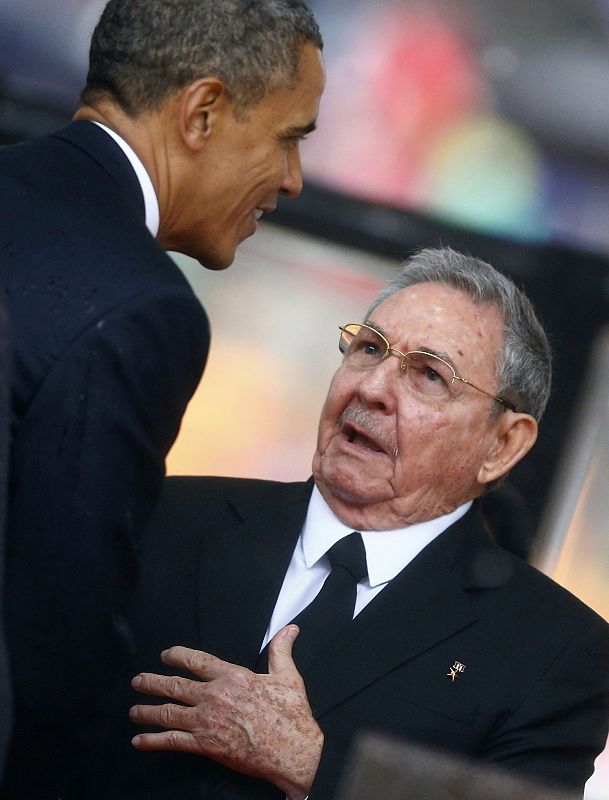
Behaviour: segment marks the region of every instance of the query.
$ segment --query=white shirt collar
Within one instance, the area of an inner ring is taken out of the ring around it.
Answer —
[[[429,521],[414,524],[400,529],[384,531],[361,531],[366,553],[369,581],[371,587],[385,583],[394,578],[430,542],[465,514],[473,504],[471,500],[450,513]],[[353,528],[345,525],[336,517],[321,495],[318,489],[314,486],[302,535],[302,541],[304,560],[308,568],[317,562],[339,540],[352,532]]]
[[[158,200],[151,180],[142,162],[130,145],[119,135],[114,131],[103,124],[96,121],[92,121],[97,125],[116,141],[125,154],[134,170],[143,194],[145,209],[145,223],[152,236],[156,237],[158,233],[160,221],[160,214]]]

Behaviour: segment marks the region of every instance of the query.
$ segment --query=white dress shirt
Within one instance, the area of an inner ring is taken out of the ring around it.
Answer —
[[[303,530],[298,540],[271,618],[261,650],[274,635],[312,601],[319,592],[330,571],[330,565],[326,553],[338,541],[354,531],[337,519],[315,486],[312,494]],[[449,514],[434,519],[395,530],[381,531],[361,531],[366,554],[368,577],[358,584],[354,617],[428,544],[447,528],[463,516],[472,505],[471,500]]]
[[[145,218],[146,226],[153,237],[156,237],[159,229],[160,217],[158,200],[151,180],[142,162],[135,152],[127,142],[114,131],[101,123],[94,121],[95,124],[106,132],[122,149],[132,166],[134,170],[142,191],[145,208]]]

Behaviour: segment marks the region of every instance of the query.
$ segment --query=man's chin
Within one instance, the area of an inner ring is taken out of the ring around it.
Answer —
[[[203,267],[209,270],[214,271],[222,271],[226,269],[232,265],[234,258],[232,260],[225,262],[217,262],[211,261],[204,259],[197,259],[199,264]]]
[[[322,481],[318,481],[318,488],[328,504],[332,509],[334,505],[351,506],[357,508],[372,506],[392,500],[393,494],[387,486],[375,486],[360,478],[355,479],[344,476],[335,476],[330,479],[326,478]]]
[[[221,271],[226,269],[232,265],[235,259],[236,253],[236,248],[227,249],[223,252],[216,249],[201,252],[194,258],[205,268],[214,271]]]
[[[200,248],[196,248],[189,246],[182,246],[175,244],[165,248],[168,253],[178,253],[186,256],[198,262],[203,268],[215,271],[221,271],[228,268],[234,262],[235,256],[235,250],[227,254],[220,253],[215,250],[203,250]]]

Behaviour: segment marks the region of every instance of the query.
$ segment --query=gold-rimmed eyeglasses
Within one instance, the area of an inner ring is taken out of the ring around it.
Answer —
[[[390,356],[399,357],[401,373],[408,377],[410,384],[416,391],[426,395],[448,398],[450,394],[450,388],[456,381],[460,381],[493,399],[512,411],[516,410],[513,404],[474,384],[466,378],[459,376],[449,362],[437,355],[423,350],[414,350],[405,353],[393,347],[379,331],[365,324],[350,323],[340,326],[339,348],[349,366],[358,370],[367,370],[375,367]]]

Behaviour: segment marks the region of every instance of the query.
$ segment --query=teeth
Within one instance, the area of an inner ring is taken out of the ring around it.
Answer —
[[[254,212],[254,217],[257,221],[258,220],[262,217],[264,212],[263,211],[262,209],[255,209]]]

